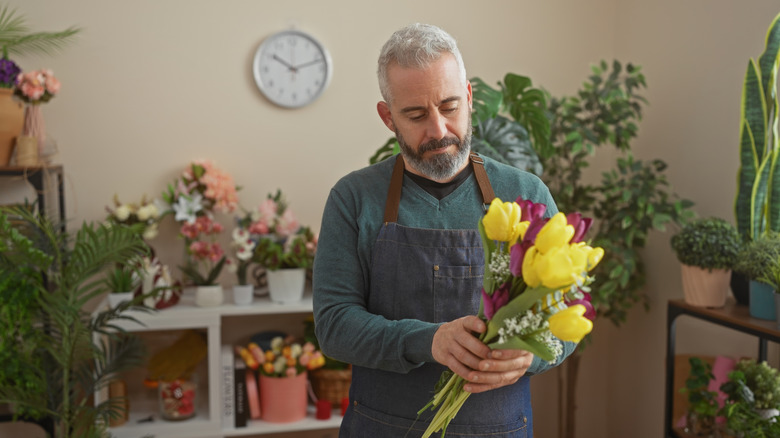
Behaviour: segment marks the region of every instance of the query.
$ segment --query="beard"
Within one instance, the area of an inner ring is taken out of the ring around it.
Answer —
[[[396,136],[399,143],[402,155],[406,163],[429,179],[436,181],[444,181],[449,180],[459,172],[468,158],[470,150],[470,145],[472,136],[470,126],[463,138],[446,138],[439,140],[433,140],[420,145],[416,150],[407,143],[405,141],[400,133],[396,130]],[[425,152],[434,150],[451,145],[455,145],[457,150],[453,153],[436,154],[428,158],[424,157]]]

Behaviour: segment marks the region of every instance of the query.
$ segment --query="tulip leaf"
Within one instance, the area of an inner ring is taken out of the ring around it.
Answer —
[[[552,289],[541,287],[527,289],[520,295],[507,303],[507,304],[496,311],[493,317],[487,324],[488,328],[484,339],[489,341],[498,335],[498,331],[506,326],[506,320],[522,314],[530,309],[540,300],[546,295],[554,291]]]

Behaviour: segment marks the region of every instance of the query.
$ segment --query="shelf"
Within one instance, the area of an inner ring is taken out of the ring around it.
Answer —
[[[680,299],[668,301],[667,316],[666,386],[665,393],[665,414],[664,423],[665,437],[669,438],[690,436],[681,430],[672,428],[673,401],[676,321],[679,316],[686,315],[757,337],[758,341],[758,361],[766,360],[767,354],[767,341],[780,343],[780,332],[776,321],[763,320],[751,317],[748,306],[737,304],[735,300],[729,298],[723,308],[708,308],[693,306]]]

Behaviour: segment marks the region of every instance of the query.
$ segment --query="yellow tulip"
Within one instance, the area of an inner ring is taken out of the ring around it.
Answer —
[[[591,321],[583,316],[587,309],[583,305],[577,304],[556,313],[548,318],[551,333],[559,339],[563,341],[578,342],[586,335],[591,332],[593,325]]]
[[[498,198],[494,198],[486,214],[482,220],[485,231],[488,239],[513,243],[517,240],[520,232],[519,222],[521,217],[521,210],[519,205],[514,202],[503,202]]]
[[[559,247],[555,247],[543,254],[541,252],[536,258],[533,267],[543,286],[553,289],[560,289],[572,284],[579,278],[586,269],[587,257],[584,251],[571,245],[567,245]]]
[[[522,266],[522,277],[528,287],[536,287],[541,284],[541,280],[537,272],[535,267],[539,253],[535,246],[531,246],[524,256]]]
[[[568,245],[575,232],[574,227],[568,224],[565,214],[559,212],[552,217],[542,228],[537,235],[534,244],[541,253],[545,253],[549,251],[553,248]]]

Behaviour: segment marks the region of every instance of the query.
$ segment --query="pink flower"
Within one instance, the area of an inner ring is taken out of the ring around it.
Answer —
[[[570,241],[572,243],[577,243],[582,241],[585,235],[589,229],[592,223],[592,218],[589,217],[583,218],[580,212],[575,212],[567,215],[567,220],[568,224],[573,226],[575,230],[574,235]]]
[[[259,221],[257,222],[253,222],[248,229],[249,233],[254,234],[264,235],[269,233],[269,226],[265,223]]]
[[[287,237],[295,233],[300,227],[300,225],[291,210],[287,209],[279,219],[276,226],[276,232],[279,236],[283,237]]]
[[[486,318],[490,320],[498,310],[509,302],[509,283],[507,282],[502,285],[498,290],[494,291],[492,295],[488,295],[482,288],[482,298],[484,305],[484,313]]]
[[[48,77],[45,83],[45,87],[46,91],[53,95],[58,93],[60,89],[61,85],[60,81],[56,78],[53,76],[49,76],[51,77]]]
[[[276,203],[273,199],[268,198],[261,202],[257,209],[259,216],[257,221],[266,225],[266,226],[270,226],[275,216],[276,216],[278,207]]]

